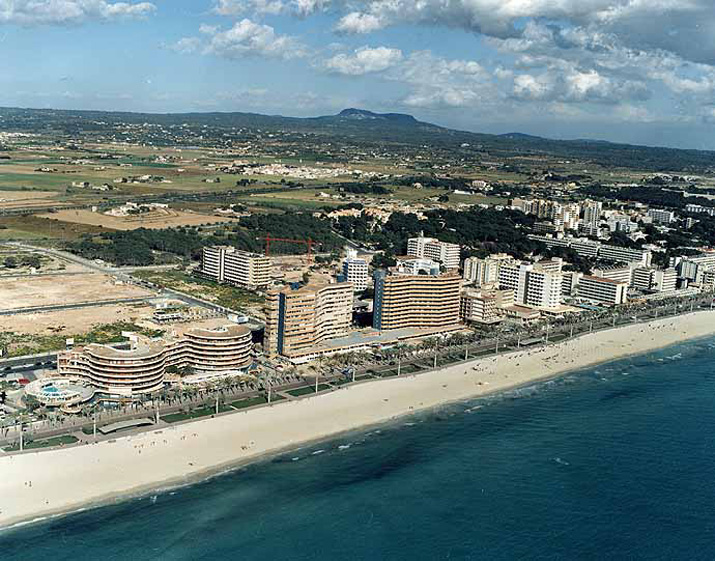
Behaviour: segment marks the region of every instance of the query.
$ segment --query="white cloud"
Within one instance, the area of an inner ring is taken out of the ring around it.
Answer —
[[[386,23],[379,17],[375,15],[367,13],[351,12],[340,19],[335,28],[337,32],[352,34],[361,34],[373,32],[385,27]]]
[[[104,0],[0,0],[0,24],[37,25],[60,25],[79,24],[90,20],[107,21],[122,19],[147,17],[156,11],[156,6],[149,2],[111,2]]]
[[[202,45],[201,39],[197,37],[187,37],[181,39],[175,43],[169,46],[170,49],[176,52],[184,54],[190,54],[199,51]]]
[[[340,53],[332,57],[325,62],[325,68],[336,73],[355,76],[384,71],[400,62],[403,57],[401,50],[392,48],[384,47],[371,48],[366,46],[355,50],[353,54]]]
[[[332,0],[293,0],[290,4],[295,13],[302,16],[306,16],[326,9],[330,4]]]
[[[327,8],[330,4],[332,0],[216,0],[213,12],[219,15],[226,16],[239,16],[248,13],[277,15],[278,14],[291,13],[298,16],[307,16]]]
[[[247,12],[253,12],[261,14],[280,14],[285,10],[286,6],[283,0],[217,0],[213,10],[216,14],[226,16],[236,16],[241,15]]]
[[[307,50],[297,39],[291,36],[277,34],[274,28],[268,25],[256,23],[248,19],[243,19],[226,30],[209,26],[202,26],[202,32],[209,37],[203,52],[228,58],[240,58],[248,56],[260,56],[272,58],[292,59],[306,56]]]
[[[419,107],[463,107],[471,105],[478,101],[482,104],[490,103],[500,95],[492,82],[492,75],[478,62],[469,60],[451,60],[436,56],[429,51],[418,51],[411,54],[400,67],[391,74],[392,79],[405,83],[410,87],[411,91],[404,100],[405,105]]]

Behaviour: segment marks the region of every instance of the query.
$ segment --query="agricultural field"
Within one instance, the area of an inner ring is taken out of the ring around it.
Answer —
[[[93,212],[89,210],[62,210],[49,214],[43,214],[38,217],[61,222],[78,224],[88,226],[93,226],[115,230],[132,230],[140,228],[159,229],[182,226],[196,226],[232,222],[236,219],[217,216],[213,216],[186,211],[179,211],[172,209],[157,209],[150,212],[120,217],[108,215],[100,212]]]
[[[67,241],[74,241],[86,235],[95,235],[112,229],[101,226],[63,222],[49,218],[32,215],[27,216],[0,216],[0,241],[44,240]]]

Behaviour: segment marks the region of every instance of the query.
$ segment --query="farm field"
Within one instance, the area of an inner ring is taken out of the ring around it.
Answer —
[[[40,217],[60,222],[71,223],[107,228],[115,230],[131,230],[140,228],[155,229],[183,226],[194,226],[230,222],[236,219],[202,214],[187,211],[167,210],[161,209],[145,213],[123,217],[112,216],[88,210],[61,210],[54,213],[40,215]]]
[[[76,240],[85,235],[95,235],[112,229],[106,227],[68,222],[62,222],[54,219],[55,214],[48,214],[51,218],[42,217],[34,215],[30,216],[12,216],[0,217],[0,241],[25,240],[39,240],[43,239],[50,240],[71,241]]]

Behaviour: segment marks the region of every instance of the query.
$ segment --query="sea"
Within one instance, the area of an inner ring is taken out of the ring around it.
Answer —
[[[575,372],[554,380],[494,396],[451,405],[296,450],[186,486],[137,497],[0,532],[0,561],[168,560],[466,560],[715,559],[715,339],[704,339]]]

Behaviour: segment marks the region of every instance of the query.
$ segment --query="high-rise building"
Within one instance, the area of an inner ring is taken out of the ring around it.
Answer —
[[[676,220],[676,215],[674,211],[667,210],[661,209],[649,209],[647,215],[652,219],[654,223],[661,224],[670,224]]]
[[[246,327],[231,324],[214,329],[190,329],[177,338],[160,341],[142,340],[137,336],[130,337],[130,349],[118,349],[107,345],[93,344],[58,353],[57,368],[59,376],[79,377],[101,392],[109,395],[136,396],[161,390],[164,386],[164,378],[168,368],[190,368],[200,374],[228,374],[247,369],[253,362],[252,354],[253,344],[251,331]]]
[[[588,200],[583,202],[581,206],[583,210],[583,224],[592,227],[597,227],[599,224],[603,209],[603,204],[599,201]]]
[[[421,237],[408,239],[407,256],[429,259],[437,262],[441,264],[447,269],[458,269],[460,262],[460,245],[443,242],[436,239],[422,236]]]
[[[269,356],[282,355],[289,357],[304,353],[316,345],[325,341],[346,335],[350,329],[352,320],[353,286],[349,283],[338,283],[334,284],[310,285],[299,287],[287,287],[269,292],[266,305],[265,350]]]
[[[211,246],[202,249],[201,274],[206,277],[218,282],[230,284],[249,289],[258,289],[267,287],[270,283],[270,261],[266,256],[239,250],[231,246]]]
[[[353,250],[349,250],[346,258],[343,262],[343,276],[345,280],[353,285],[354,291],[361,292],[368,288],[369,276],[369,267],[367,261],[357,257],[357,253]]]
[[[378,271],[375,275],[375,290],[373,328],[380,330],[387,330],[407,328],[434,329],[453,327],[459,323],[461,279],[455,272],[443,273],[423,271],[419,274],[413,274],[396,269],[389,271]]]
[[[673,268],[661,270],[650,267],[640,267],[634,269],[632,286],[638,289],[648,291],[666,292],[676,290],[677,286],[677,271]]]
[[[516,262],[500,267],[499,276],[499,284],[501,288],[515,290],[515,303],[538,308],[551,309],[560,307],[563,278],[561,270],[562,261],[544,261],[544,265],[521,262]]]
[[[482,259],[474,257],[467,258],[464,263],[463,279],[467,283],[471,283],[479,287],[497,283],[499,276],[499,269],[502,264],[514,263],[514,258],[506,254],[494,254]]]

